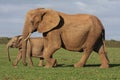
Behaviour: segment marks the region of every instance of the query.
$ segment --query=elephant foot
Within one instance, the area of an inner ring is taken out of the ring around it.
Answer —
[[[109,68],[109,64],[103,64],[99,67],[102,68]]]
[[[31,68],[34,68],[34,66],[32,65],[28,66]]]
[[[56,66],[57,64],[57,63],[56,59],[49,59],[51,60],[46,60],[48,61],[46,65],[45,64],[45,68],[51,68]]]
[[[16,68],[17,68],[17,66],[13,64],[13,67]]]
[[[43,61],[40,61],[38,65],[40,67],[44,66],[43,65]]]
[[[84,67],[84,64],[77,62],[79,63],[74,64],[75,69],[76,68],[80,67]]]
[[[17,66],[12,66],[15,68],[17,68]]]
[[[15,63],[14,63],[11,65],[15,68],[17,68],[17,64]]]
[[[40,63],[39,62],[38,66],[41,67],[44,65]]]
[[[27,66],[27,63],[23,63],[24,66]]]
[[[17,64],[15,63],[11,64],[14,66],[17,66]]]

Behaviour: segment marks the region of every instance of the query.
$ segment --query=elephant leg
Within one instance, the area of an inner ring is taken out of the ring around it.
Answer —
[[[13,64],[14,67],[17,66],[17,65],[20,60],[22,56],[22,52],[21,54],[20,50]]]
[[[92,51],[91,49],[84,49],[83,55],[82,56],[80,60],[78,60],[80,61],[75,64],[74,63],[74,67],[83,67],[85,64]]]
[[[57,62],[56,59],[52,58],[52,54],[58,49],[45,49],[45,50],[43,54],[44,58],[46,61],[46,63],[45,68],[49,68],[55,66]]]
[[[26,52],[27,50],[26,54],[28,61],[29,66],[30,64],[30,67],[33,67],[32,54],[33,53],[32,50],[32,46],[29,40],[28,41],[27,45],[27,49]]]
[[[109,66],[109,60],[106,53],[103,45],[102,45],[99,50],[98,52],[102,63],[100,67],[101,68],[108,68]]]
[[[39,67],[43,66],[43,62],[44,58],[42,57],[40,57],[40,60],[38,66],[41,66]]]
[[[31,68],[32,66],[33,68],[33,62],[31,58],[32,57],[28,57],[28,62]]]
[[[30,66],[31,67],[33,67],[33,63],[30,53],[32,53],[28,51],[27,53],[28,63]]]
[[[53,55],[56,50],[60,49],[62,44],[61,41],[61,37],[58,30],[54,30],[52,31],[47,33],[47,35],[45,39],[44,40],[44,47],[43,56],[46,61],[46,63],[45,67],[48,68],[56,66],[57,61],[55,61],[57,60],[53,58]]]

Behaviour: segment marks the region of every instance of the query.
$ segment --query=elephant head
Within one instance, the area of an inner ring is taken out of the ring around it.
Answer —
[[[21,47],[20,43],[21,45],[22,36],[16,36],[14,37],[10,40],[9,41],[6,46],[7,46],[7,52],[9,61],[11,61],[9,53],[9,48],[20,48]]]
[[[27,40],[30,36],[31,34],[32,33],[36,31],[41,32],[39,33],[44,33],[49,31],[56,27],[59,23],[60,19],[60,18],[57,12],[50,9],[39,8],[37,9],[36,9],[28,11],[27,16],[26,14],[26,19],[24,25],[22,36],[23,36],[22,45],[23,52],[22,55],[22,60],[24,65],[26,65],[25,59],[26,57],[26,50],[27,44],[26,46]]]

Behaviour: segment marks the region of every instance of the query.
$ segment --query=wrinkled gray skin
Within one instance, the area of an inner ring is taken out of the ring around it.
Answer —
[[[40,61],[38,66],[43,66],[43,59],[42,54],[44,46],[44,43],[43,38],[30,38],[29,40],[28,38],[27,45],[27,53],[28,61],[31,67],[33,67],[33,63],[31,57],[35,57],[40,58]],[[19,52],[18,50],[18,54],[13,64],[13,66],[17,66],[18,62],[21,60],[22,56],[22,46],[21,42],[22,40],[22,36],[16,36],[12,38],[7,44],[8,57],[9,61],[11,61],[9,53],[9,48],[18,48]]]

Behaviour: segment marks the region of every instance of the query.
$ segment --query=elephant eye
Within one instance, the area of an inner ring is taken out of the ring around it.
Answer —
[[[15,43],[14,41],[13,44]]]
[[[32,25],[34,25],[34,21],[33,20],[31,21]]]

